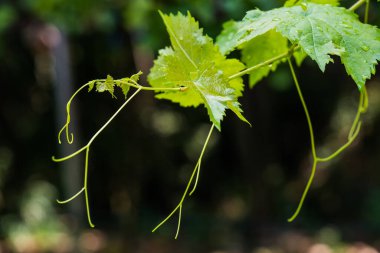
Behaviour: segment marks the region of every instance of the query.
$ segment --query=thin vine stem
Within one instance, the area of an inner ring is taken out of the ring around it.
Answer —
[[[104,82],[107,80],[105,79],[96,79],[89,82],[88,82],[82,86],[73,94],[69,100],[66,105],[66,114],[67,112],[66,122],[64,125],[60,130],[58,134],[58,141],[60,145],[62,143],[61,138],[63,131],[65,131],[67,143],[72,144],[74,139],[74,134],[69,132],[69,127],[71,120],[70,110],[71,108],[71,104],[73,100],[78,94],[78,93],[91,84],[94,84],[98,82]],[[149,91],[183,91],[187,90],[188,86],[174,87],[147,87],[139,85],[138,83],[131,79],[127,80],[129,81],[114,80],[115,83],[124,84],[128,85],[137,89],[139,89]]]
[[[63,204],[67,203],[77,198],[80,194],[84,192],[85,196],[86,210],[88,222],[91,228],[96,227],[93,223],[91,218],[89,201],[88,190],[88,169],[89,155],[90,147],[93,142],[97,137],[112,121],[123,109],[127,104],[142,90],[141,86],[140,88],[136,90],[108,120],[93,136],[88,142],[85,146],[69,155],[61,158],[55,158],[53,155],[52,160],[56,162],[62,162],[71,158],[77,155],[86,150],[85,161],[84,173],[84,177],[83,188],[67,200],[61,201],[57,200],[58,203]]]
[[[349,139],[348,141],[332,154],[324,158],[320,157],[318,157],[316,158],[317,162],[326,162],[331,160],[336,157],[347,148],[349,147],[356,138],[358,135],[360,131],[361,125],[363,123],[359,122],[354,133],[353,134]]]
[[[55,162],[61,162],[69,159],[77,155],[87,149],[101,132],[108,126],[111,122],[120,112],[133,98],[135,96],[143,89],[139,88],[130,96],[128,100],[125,101],[122,105],[108,120],[93,136],[86,145],[69,155],[61,158],[56,158],[54,155],[51,159]]]
[[[288,219],[288,222],[292,222],[298,215],[303,205],[305,199],[313,181],[316,169],[317,163],[317,158],[315,145],[314,134],[313,128],[308,109],[305,101],[302,94],[298,80],[298,79],[295,73],[293,65],[291,61],[290,57],[287,58],[288,62],[294,82],[306,117],[309,130],[313,160],[313,164],[311,169],[311,173],[308,181],[298,205],[296,210],[292,216]]]
[[[115,83],[126,84],[132,87],[143,90],[150,91],[184,91],[188,88],[186,86],[180,87],[150,87],[142,86],[138,84],[133,80],[126,81],[118,80],[114,80]],[[104,79],[103,81],[105,81]]]
[[[197,173],[196,175],[195,182],[191,191],[190,190],[189,196],[190,196],[195,192],[199,178],[200,170],[201,163],[201,159],[199,159],[195,168],[196,168]]]
[[[314,179],[315,174],[317,165],[317,160],[315,159],[313,159],[313,163],[311,168],[311,172],[306,186],[304,190],[301,198],[298,205],[296,210],[294,213],[287,221],[290,222],[294,221],[294,220],[299,214],[302,208],[304,202],[306,198],[308,192]]]
[[[365,86],[363,86],[361,91],[360,93],[359,104],[354,121],[349,132],[348,139],[349,140],[352,138],[358,127],[358,125],[360,122],[360,116],[367,111],[368,105],[368,100],[367,91]]]
[[[64,130],[65,130],[66,135],[66,139],[69,144],[72,144],[74,139],[74,137],[73,133],[69,133],[69,125],[71,121],[70,112],[71,103],[75,96],[82,90],[90,84],[90,81],[82,86],[73,94],[69,100],[66,105],[66,108],[67,116],[65,125],[62,127],[58,134],[58,141],[60,145],[61,143],[61,135]]]
[[[312,156],[313,162],[312,163],[311,172],[307,183],[295,212],[288,220],[288,222],[292,222],[299,214],[301,210],[305,200],[314,178],[318,163],[321,162],[325,162],[329,161],[337,156],[347,148],[349,147],[359,134],[361,125],[360,118],[361,114],[365,112],[367,108],[368,104],[367,93],[365,87],[361,90],[358,108],[355,118],[349,132],[348,137],[348,141],[329,156],[322,158],[318,156],[316,150],[314,133],[313,128],[308,109],[301,90],[298,79],[294,70],[290,57],[288,57],[288,63],[297,91],[299,97],[306,117],[309,130],[311,144]]]
[[[356,10],[362,5],[367,2],[369,1],[367,0],[360,0],[358,1],[348,9],[351,11],[355,11]]]
[[[312,154],[314,158],[316,158],[316,154],[315,141],[313,128],[309,112],[305,101],[301,91],[297,76],[296,76],[293,65],[290,58],[288,56],[288,62],[291,72],[297,91],[298,94],[307,120],[309,130],[311,145]]]
[[[206,139],[199,157],[188,182],[184,192],[183,193],[180,201],[170,214],[157,225],[152,231],[153,232],[154,232],[159,228],[166,222],[179,210],[179,214],[177,228],[175,238],[176,240],[178,237],[181,223],[182,211],[183,203],[187,196],[189,196],[194,192],[197,185],[201,161],[203,157],[205,151],[210,139],[215,126],[216,125],[212,124]],[[190,187],[191,186],[195,176],[196,176],[195,182],[192,191],[188,194]]]
[[[65,204],[71,201],[80,195],[85,189],[85,187],[84,187],[74,195],[68,199],[64,200],[58,200],[57,198],[56,202],[57,200],[57,203],[61,204]]]
[[[228,77],[229,80],[237,78],[245,75],[248,74],[253,71],[260,68],[271,64],[275,62],[283,59],[288,57],[291,53],[292,54],[295,49],[292,47],[287,51],[279,55],[265,61],[241,71]]]
[[[85,168],[84,183],[84,187],[86,209],[87,216],[90,227],[94,228],[95,226],[92,221],[90,211],[89,199],[88,194],[88,189],[87,185],[88,181],[88,164],[90,147],[89,145],[86,150],[85,163]]]

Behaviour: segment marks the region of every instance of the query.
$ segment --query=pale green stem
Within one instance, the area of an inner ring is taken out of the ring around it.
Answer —
[[[298,80],[298,79],[295,73],[293,65],[292,65],[290,57],[288,57],[288,62],[291,72],[297,91],[298,94],[306,117],[309,130],[313,160],[313,164],[311,169],[311,173],[309,179],[302,195],[301,199],[295,212],[288,220],[288,222],[292,222],[298,215],[303,205],[305,199],[313,181],[316,169],[317,163],[317,159],[316,150],[315,146],[314,133],[311,120],[310,117],[307,106],[302,94]]]
[[[194,178],[195,174],[199,172],[201,160],[206,149],[208,143],[210,139],[212,133],[215,126],[213,123],[212,125],[209,132],[204,144],[200,155],[197,163],[193,170],[193,171],[188,182],[185,190],[179,203],[170,214],[155,227],[152,231],[153,232],[154,232],[160,227],[169,219],[175,214],[178,209],[179,209],[179,219],[181,219],[183,203],[187,195]],[[178,237],[180,226],[180,221],[177,226],[177,231],[175,237],[176,240]],[[197,184],[195,184],[191,193],[193,193],[195,189],[196,185]]]
[[[348,139],[347,143],[342,146],[336,151],[334,153],[327,157],[323,158],[318,157],[318,162],[325,162],[330,160],[334,158],[338,155],[348,147],[349,147],[356,138],[360,132],[361,124],[360,118],[361,114],[365,113],[367,109],[368,105],[368,100],[367,93],[365,85],[360,92],[359,105],[356,113],[355,118],[351,127],[348,135]]]
[[[82,189],[80,191],[70,198],[64,201],[58,201],[58,203],[63,204],[67,203],[71,201],[77,197],[84,191],[85,195],[86,209],[87,214],[88,222],[91,227],[94,227],[94,223],[93,225],[91,218],[89,201],[88,194],[88,189],[87,185],[88,179],[88,164],[90,147],[92,143],[97,137],[111,122],[121,111],[142,89],[140,86],[122,105],[110,118],[93,136],[85,146],[73,153],[67,156],[62,158],[58,158],[58,159],[53,156],[53,161],[57,162],[61,162],[69,159],[77,155],[83,151],[86,150],[85,160],[84,179],[84,185]]]
[[[73,133],[69,134],[69,125],[71,120],[70,113],[70,109],[71,103],[74,97],[83,89],[89,85],[89,82],[79,88],[71,97],[67,103],[66,107],[67,115],[66,123],[65,124],[59,132],[58,135],[58,141],[60,145],[61,143],[61,138],[60,138],[63,131],[66,130],[66,137],[67,141],[69,144],[73,143],[73,137],[74,139]],[[71,137],[71,138],[69,137],[70,135]]]
[[[309,129],[310,138],[311,142],[311,147],[313,160],[313,164],[311,169],[311,173],[306,186],[303,193],[300,201],[295,212],[288,220],[288,222],[292,222],[298,215],[302,207],[308,192],[310,188],[314,178],[318,162],[326,162],[334,158],[351,145],[358,135],[361,126],[361,122],[359,121],[361,113],[365,112],[367,108],[368,104],[367,94],[364,86],[361,93],[360,98],[358,109],[356,116],[348,136],[348,142],[343,145],[336,151],[328,157],[322,158],[318,157],[316,151],[314,133],[311,120],[309,114],[306,104],[301,91],[299,83],[292,64],[290,58],[288,58],[288,62],[295,85],[296,85],[297,91],[303,107]]]
[[[177,227],[175,238],[176,240],[178,237],[180,228],[182,216],[182,205],[180,205],[179,208],[178,222]]]
[[[87,145],[89,146],[97,137],[112,121],[123,109],[142,89],[142,87],[139,87],[122,105],[109,119],[93,136],[90,140]]]
[[[360,93],[359,104],[356,114],[355,118],[349,132],[348,136],[348,140],[352,139],[353,136],[357,129],[361,114],[366,112],[368,105],[368,100],[367,96],[366,87],[364,86],[361,91]]]
[[[63,131],[65,130],[67,142],[72,145],[74,137],[73,133],[69,133],[69,125],[71,121],[70,110],[71,105],[72,101],[77,94],[91,83],[101,82],[105,82],[107,80],[105,79],[97,79],[90,82],[89,82],[80,87],[71,97],[67,103],[66,107],[67,115],[66,121],[65,125],[61,128],[58,134],[58,141],[60,145],[61,143],[61,136]],[[119,83],[126,84],[137,89],[139,89],[149,91],[183,91],[187,90],[187,87],[183,86],[184,87],[145,87],[140,85],[133,80],[126,81],[114,80],[115,83]]]
[[[313,164],[311,169],[311,173],[306,186],[304,190],[302,195],[301,200],[300,200],[296,210],[293,215],[289,218],[288,217],[288,222],[292,222],[299,214],[304,202],[308,192],[310,188],[313,181],[314,177],[316,171],[317,161],[316,159],[313,159]]]
[[[200,171],[201,162],[199,159],[198,162],[196,166],[197,173],[196,176],[195,182],[193,186],[193,189],[190,191],[189,196],[190,196],[195,192],[197,185],[199,177]]]
[[[272,64],[277,61],[281,60],[288,57],[293,54],[293,52],[299,49],[299,48],[300,47],[295,44],[293,44],[288,50],[288,51],[281,54],[265,61],[253,66],[239,72],[228,77],[229,80],[231,80],[242,76],[262,67]]]
[[[89,156],[90,146],[88,146],[87,150],[86,148],[85,166],[84,184],[85,192],[85,199],[86,207],[88,222],[90,226],[90,227],[94,228],[95,226],[92,222],[91,218],[89,202],[88,191],[87,183],[88,181],[88,164]]]
[[[290,52],[286,52],[284,53],[279,55],[266,61],[262,62],[258,64],[248,68],[242,71],[228,77],[229,80],[231,80],[242,76],[262,67],[269,65],[273,63],[286,57],[288,57],[289,53]]]
[[[315,159],[316,156],[315,141],[313,128],[311,120],[307,106],[302,94],[298,80],[294,70],[293,63],[292,65],[291,60],[288,56],[288,62],[291,72],[297,91],[298,94],[306,117],[309,130],[311,144],[312,154]]]
[[[96,138],[110,123],[120,112],[133,98],[136,95],[141,91],[141,88],[139,88],[129,98],[130,99],[126,100],[123,104],[111,117],[93,136],[85,146],[73,153],[65,157],[59,158],[52,157],[53,161],[57,162],[61,162],[71,158],[77,155],[89,147]]]
[[[198,181],[201,165],[201,160],[202,162],[203,155],[206,149],[207,143],[208,143],[214,128],[214,123],[211,127],[205,142],[205,144],[202,149],[201,153],[196,166],[195,168],[197,168],[197,174],[195,182],[193,188],[189,194],[190,197],[194,192],[196,189]]]
[[[364,113],[367,111],[368,107],[368,96],[366,87],[364,86],[361,91],[363,94],[363,104],[361,106],[361,112]]]
[[[177,209],[181,209],[186,196],[192,181],[197,170],[197,168],[196,166],[192,173],[185,190],[179,203],[169,215],[153,229],[152,232],[154,232],[161,226],[170,218],[174,215]],[[177,232],[175,238],[176,239],[177,239],[179,227],[177,225]]]
[[[184,91],[188,88],[186,87],[148,87],[142,86],[138,84],[133,80],[125,81],[118,80],[114,80],[115,83],[127,84],[128,85],[135,88],[148,91]]]
[[[357,126],[356,130],[346,143],[342,146],[339,149],[329,156],[324,158],[318,157],[317,156],[317,161],[320,162],[325,162],[329,161],[337,156],[343,151],[351,145],[354,140],[355,140],[358,135],[360,131],[361,126],[361,122],[359,122]]]
[[[80,195],[85,189],[84,187],[74,195],[68,199],[67,200],[63,200],[63,201],[57,199],[56,201],[60,204],[65,204],[71,201]]]
[[[369,10],[370,2],[369,0],[366,0],[365,14],[364,18],[364,22],[365,24],[368,23]]]
[[[358,1],[348,9],[351,11],[355,11],[356,10],[362,5],[366,2],[368,1],[366,0],[360,0]]]
[[[67,156],[60,158],[55,158],[55,156],[52,156],[52,160],[55,162],[61,162],[69,159],[77,155],[86,149],[87,149],[88,145],[88,144],[86,145],[80,149],[73,153]]]
[[[180,204],[178,204],[169,215],[158,224],[152,231],[153,232],[154,232],[160,227],[168,220],[174,215],[178,208],[180,208]]]

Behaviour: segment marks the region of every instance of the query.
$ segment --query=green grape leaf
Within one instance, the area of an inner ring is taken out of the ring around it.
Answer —
[[[237,101],[237,98],[242,95],[243,85],[242,77],[229,80],[229,76],[244,69],[244,64],[235,59],[227,59],[220,53],[219,49],[208,36],[203,35],[203,31],[193,17],[188,12],[187,16],[180,13],[176,15],[166,15],[159,12],[162,18],[169,34],[172,46],[161,49],[148,77],[148,81],[152,87],[164,87],[171,88],[185,86],[186,90],[172,91],[161,91],[155,96],[160,99],[167,99],[180,105],[186,107],[196,107],[203,103],[206,108],[211,121],[220,130],[220,125],[221,121],[225,115],[225,110],[230,109],[243,121],[248,122],[241,113],[240,105]]]
[[[323,72],[326,64],[333,61],[330,55],[339,55],[345,67],[347,72],[353,79],[360,89],[375,71],[375,66],[380,59],[380,31],[377,27],[361,23],[356,14],[344,8],[312,3],[304,3],[304,6],[282,7],[265,12],[258,10],[249,11],[243,20],[234,24],[234,43],[230,43],[225,49],[226,52],[230,51],[267,32],[274,29],[292,42],[299,45],[303,51],[315,61]],[[222,39],[228,37],[231,29],[222,32]]]
[[[242,60],[246,65],[247,67],[251,67],[268,60],[279,55],[287,52],[288,46],[287,39],[285,38],[274,30],[271,30],[266,33],[256,37],[248,42],[242,46]],[[249,80],[251,89],[255,84],[268,75],[270,71],[275,71],[280,61],[277,61],[270,65],[262,67],[250,73]]]
[[[107,91],[112,95],[110,96],[115,97],[114,94],[114,79],[109,75],[108,74],[106,80],[102,82],[100,81],[96,82],[96,91],[99,92],[103,92]]]
[[[231,20],[226,22],[223,25],[223,29],[221,33],[217,38],[216,43],[219,47],[219,48],[223,55],[227,55],[228,54],[235,49],[235,48],[239,43],[239,36],[235,35],[238,34],[240,28],[239,25],[240,23],[233,20]]]

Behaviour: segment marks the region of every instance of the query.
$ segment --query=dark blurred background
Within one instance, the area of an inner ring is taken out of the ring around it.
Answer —
[[[292,223],[287,222],[297,205],[309,175],[311,163],[309,135],[305,117],[286,64],[252,89],[246,89],[241,100],[245,115],[252,124],[252,129],[229,112],[222,124],[222,133],[215,132],[203,160],[197,192],[185,202],[179,239],[173,240],[177,223],[176,215],[154,234],[150,232],[178,203],[200,152],[210,126],[205,108],[181,108],[169,102],[156,100],[150,91],[139,95],[112,123],[91,146],[89,170],[89,191],[92,216],[96,229],[89,228],[85,214],[83,195],[66,205],[56,204],[55,199],[65,199],[80,189],[83,181],[83,156],[59,164],[51,162],[51,155],[62,156],[82,147],[123,102],[122,93],[117,100],[106,94],[82,92],[73,102],[71,128],[75,134],[74,145],[58,145],[57,134],[65,121],[65,104],[74,91],[89,80],[106,77],[107,73],[116,78],[129,76],[140,70],[144,71],[143,85],[159,49],[169,45],[169,39],[157,10],[165,13],[189,10],[199,21],[205,33],[214,38],[221,30],[223,21],[242,18],[246,11],[257,7],[266,10],[283,5],[281,0],[79,0],[0,0],[0,252],[36,253],[41,252],[139,252],[143,253],[186,252],[233,253],[338,252],[377,252],[380,248],[380,82],[378,74],[368,81],[369,108],[359,137],[349,149],[331,162],[320,164],[312,187],[299,217]],[[355,114],[359,96],[356,86],[337,59],[335,64],[328,64],[325,74],[321,73],[315,63],[308,60],[297,70],[315,129],[318,152],[327,154],[344,142]],[[370,23],[380,25],[379,3],[371,1]],[[355,2],[346,0],[341,5],[348,7]]]

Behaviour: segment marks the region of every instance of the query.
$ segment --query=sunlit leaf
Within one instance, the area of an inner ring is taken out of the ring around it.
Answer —
[[[148,79],[152,87],[179,87],[184,86],[188,88],[183,91],[167,91],[158,93],[156,97],[162,99],[168,99],[185,107],[192,106],[196,107],[203,103],[207,109],[210,119],[220,131],[220,123],[225,114],[225,110],[229,108],[241,119],[246,121],[241,112],[240,105],[237,101],[243,89],[243,83],[241,78],[236,78],[232,81],[227,78],[243,69],[244,65],[235,59],[227,59],[220,52],[218,47],[214,45],[212,39],[205,35],[199,25],[189,13],[186,16],[180,13],[176,15],[165,15],[160,13],[163,19],[170,37],[172,46],[159,51],[159,55],[155,62]]]
[[[230,28],[222,33],[222,37],[219,41],[229,36],[230,31],[238,38],[234,39],[234,43],[230,43],[223,49],[228,52],[269,31],[274,29],[292,42],[299,45],[306,54],[316,61],[320,69],[324,72],[326,63],[333,61],[330,55],[338,55],[345,66],[347,72],[353,79],[360,89],[375,71],[375,66],[380,58],[380,31],[377,27],[361,23],[356,14],[344,8],[312,3],[304,3],[303,6],[298,5],[291,7],[284,7],[275,9],[265,12],[258,10],[249,11],[243,21],[234,24],[233,30]],[[227,45],[222,40],[221,45]]]

